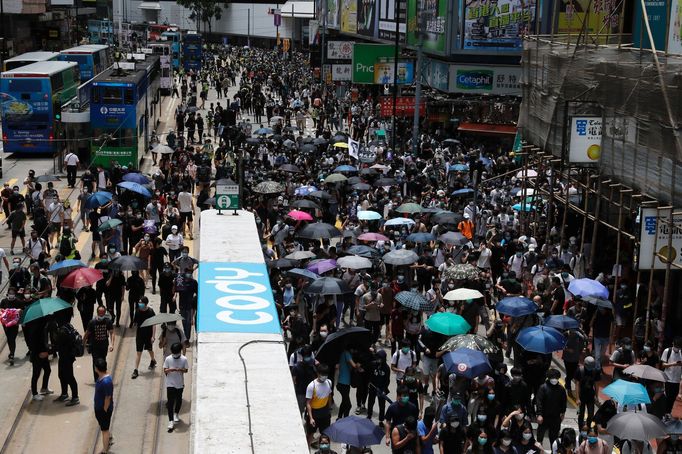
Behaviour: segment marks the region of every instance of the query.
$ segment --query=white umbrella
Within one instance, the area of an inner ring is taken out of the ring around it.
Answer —
[[[527,171],[520,170],[522,171],[517,172],[516,177],[520,179],[525,178],[534,178],[538,176],[537,171],[536,171],[532,169],[528,169]]]
[[[297,251],[285,256],[286,259],[295,260],[302,260],[316,257],[316,256],[313,252],[309,251]]]
[[[350,256],[345,256],[337,259],[337,265],[343,268],[356,269],[366,269],[372,267],[372,262],[368,258],[352,255]]]
[[[166,145],[160,144],[158,145],[151,150],[156,153],[166,154],[170,154],[174,153],[174,150],[170,147]]]
[[[481,298],[484,296],[480,292],[474,289],[463,288],[459,288],[451,291],[445,294],[443,298],[446,300],[467,300]]]

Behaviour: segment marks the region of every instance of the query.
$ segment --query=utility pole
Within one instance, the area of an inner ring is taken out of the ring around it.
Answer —
[[[327,16],[327,0],[322,0],[322,24],[321,47],[321,69],[320,67],[322,78],[324,78],[323,69],[324,71],[325,57],[326,50],[325,43],[326,34]],[[324,86],[326,92],[326,84],[323,84],[323,88]]]
[[[247,46],[250,47],[250,14],[251,10],[249,7],[247,11],[248,12],[247,19]]]
[[[400,16],[400,4],[401,0],[395,0],[395,21],[396,25],[395,34],[395,51],[394,58],[393,81],[393,95],[392,118],[391,137],[393,154],[397,155],[396,142],[397,129],[396,125],[397,105],[398,83],[397,84],[398,63],[400,52],[399,45],[400,47],[400,34],[399,30]]]
[[[417,55],[415,73],[416,86],[415,89],[415,107],[413,117],[412,144],[412,153],[413,157],[417,156],[419,151],[418,147],[420,118],[420,111],[422,75],[422,53],[424,37],[424,25],[425,25],[419,15],[419,0],[415,0],[415,17],[417,20],[415,24],[416,28],[415,32],[418,40],[417,49]]]
[[[0,30],[2,41],[0,52],[0,68],[4,67],[4,61],[6,57],[7,49],[6,40],[7,38],[6,31],[8,27],[5,27],[4,20],[5,20],[4,9],[4,0],[0,0]]]

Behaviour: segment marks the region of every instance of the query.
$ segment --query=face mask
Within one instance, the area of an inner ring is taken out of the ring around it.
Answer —
[[[580,437],[584,438],[587,437],[587,432],[585,431],[581,431],[580,433]]]
[[[326,338],[328,334],[328,332],[326,331],[320,331],[320,335],[322,338]]]
[[[176,354],[172,354],[172,357],[176,359],[179,359],[181,355],[180,353]]]
[[[451,401],[451,405],[453,406],[457,406],[461,404],[461,401],[458,399],[454,399]]]
[[[409,396],[402,396],[400,401],[401,401],[402,404],[407,404],[409,401]]]
[[[112,248],[111,248],[108,250],[110,254],[112,254],[116,252],[116,250]]]
[[[558,383],[558,379],[550,379],[549,382],[552,385],[557,385]]]
[[[458,421],[454,421],[450,422],[450,427],[453,428],[458,428],[460,426],[460,422]]]
[[[322,450],[325,451],[330,449],[330,444],[320,444],[319,446],[321,451]]]
[[[624,345],[623,348],[623,350],[628,351],[632,350],[631,349],[631,346],[629,345]]]
[[[188,257],[188,253],[186,252],[182,252],[181,255],[183,257]]]
[[[508,438],[504,438],[502,441],[503,446],[508,446],[510,445],[512,440]]]
[[[307,357],[303,357],[303,362],[307,364],[312,364],[313,362],[313,358],[310,356],[305,356]]]
[[[598,439],[596,436],[591,436],[589,437],[588,438],[588,442],[591,444],[596,444]]]
[[[524,413],[518,413],[520,414],[516,414],[515,417],[518,420],[522,420],[524,417],[525,416]]]
[[[16,296],[15,294],[8,294],[7,296],[8,300],[15,300]]]
[[[321,383],[326,381],[328,377],[325,375],[321,375],[320,377],[319,375],[318,381],[321,382]]]
[[[455,285],[453,284],[448,284],[448,288],[450,289],[454,289],[455,287]]]
[[[648,353],[649,352],[651,352],[651,347],[647,346],[645,346],[644,345],[643,350]]]
[[[483,446],[484,445],[487,443],[487,438],[479,437],[478,436],[478,441],[479,445]]]
[[[105,320],[105,316],[97,316],[97,320],[99,321],[103,321]]]
[[[410,351],[409,347],[405,347],[401,349],[401,350],[403,354],[408,354]]]
[[[138,308],[141,309],[145,309],[146,305],[142,303],[138,303]]]
[[[495,398],[495,394],[488,394],[487,397],[488,401],[493,401]]]
[[[150,239],[150,237],[149,236],[145,236],[144,239],[145,241],[149,241]]]
[[[516,257],[520,258],[521,256],[522,258],[522,254],[521,252],[517,252],[516,255]]]
[[[487,419],[487,415],[479,415],[481,414],[477,415],[477,420],[480,422],[485,422]]]
[[[523,439],[527,441],[531,439],[532,437],[532,433],[523,433],[522,438],[523,436]]]
[[[673,347],[673,351],[676,353],[679,353],[680,352],[680,348],[676,347]]]

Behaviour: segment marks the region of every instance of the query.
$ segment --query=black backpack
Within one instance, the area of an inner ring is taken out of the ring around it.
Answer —
[[[73,250],[73,246],[70,237],[64,236],[61,237],[59,248],[59,253],[65,258],[68,256],[70,256]]]
[[[67,346],[69,351],[73,357],[83,357],[85,349],[82,336],[79,332],[75,330],[71,324],[66,324],[61,327],[60,331],[60,335],[64,336],[64,345]]]

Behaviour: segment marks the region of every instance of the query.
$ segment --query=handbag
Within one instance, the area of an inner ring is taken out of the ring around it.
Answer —
[[[19,323],[21,313],[21,309],[11,308],[6,309],[0,309],[0,322],[3,326],[7,328],[15,326]]]

